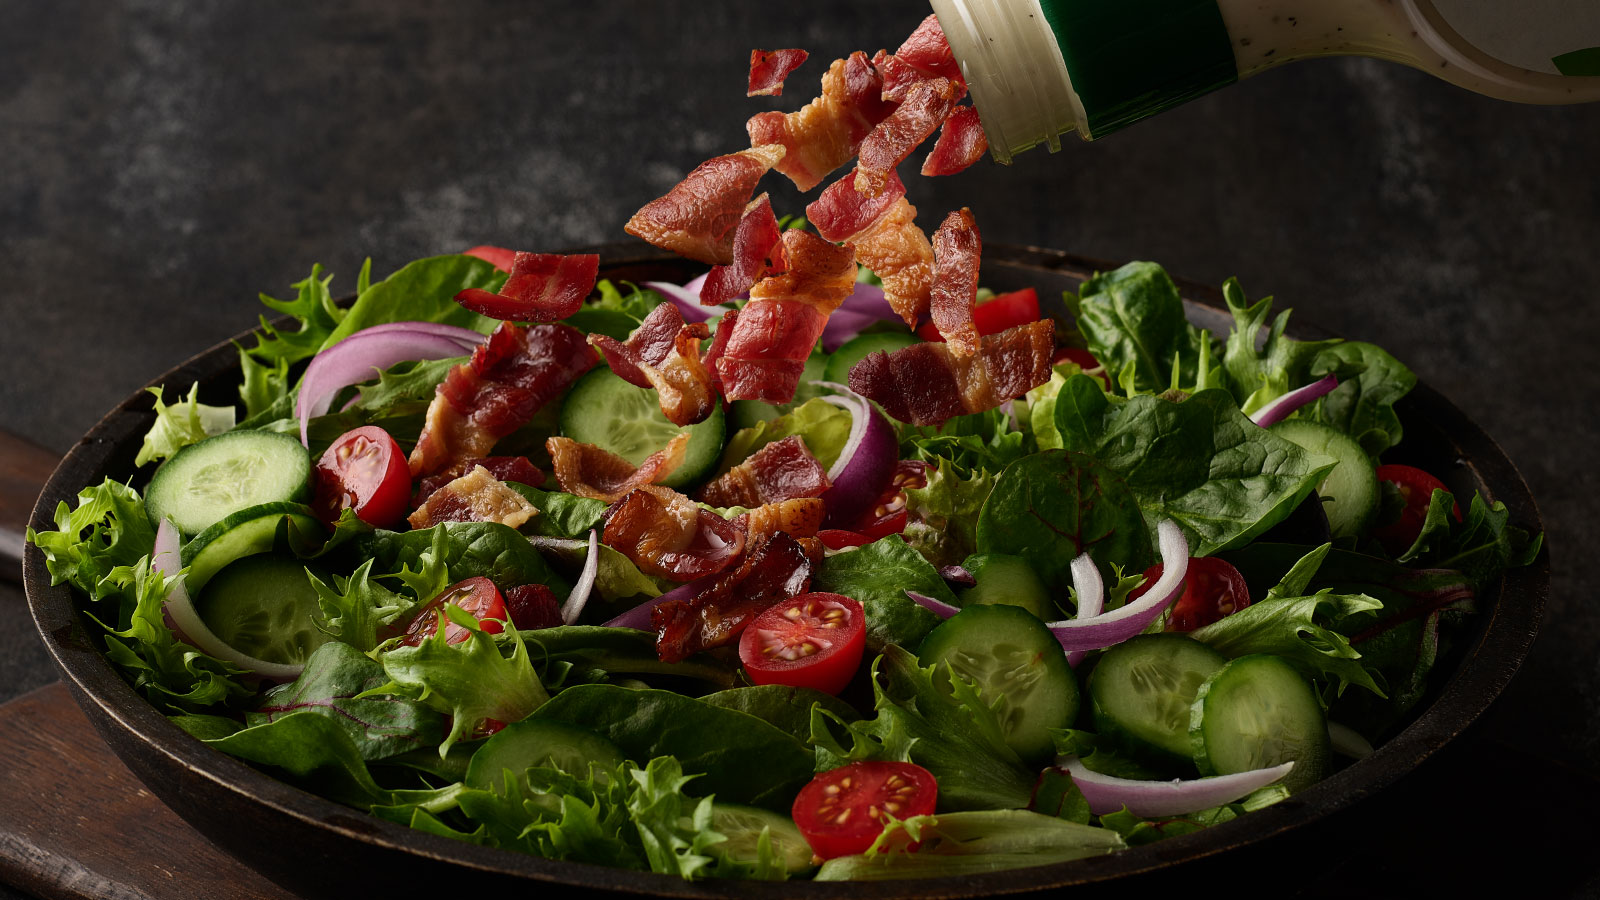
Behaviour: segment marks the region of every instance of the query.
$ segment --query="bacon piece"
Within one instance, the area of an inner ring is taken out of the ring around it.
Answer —
[[[882,99],[889,101],[899,102],[904,101],[912,86],[927,77],[902,59],[883,50],[879,50],[872,60],[873,65],[883,78]]]
[[[476,466],[469,473],[451,481],[431,494],[407,519],[413,529],[429,528],[444,522],[498,522],[514,528],[519,527],[539,511],[528,500],[493,476],[483,466]]]
[[[436,474],[420,480],[415,497],[415,505],[421,505],[436,491],[452,481],[480,466],[486,469],[490,475],[503,482],[515,482],[537,487],[543,483],[545,475],[526,456],[497,456],[461,460]]]
[[[498,294],[475,288],[464,289],[455,296],[456,302],[468,309],[486,316],[510,321],[547,322],[565,318],[576,313],[595,286],[600,258],[594,254],[563,255],[516,252],[508,280]]]
[[[880,351],[869,355],[850,370],[849,388],[879,403],[894,418],[919,425],[937,425],[954,416],[990,410],[1049,380],[1054,341],[1053,324],[1042,320],[982,338],[978,352],[968,357],[956,357],[945,343],[920,343],[889,354]]]
[[[988,144],[977,110],[970,106],[959,106],[944,121],[938,139],[922,165],[921,174],[925,176],[944,176],[959,173],[974,164],[987,152]]]
[[[530,421],[542,406],[562,393],[572,381],[592,367],[598,359],[581,332],[563,324],[542,324],[523,327],[504,323],[475,349],[470,361],[452,368],[430,404],[421,434],[408,462],[413,478],[435,473],[459,460],[487,455],[496,441]]]
[[[635,489],[608,509],[603,541],[629,558],[646,574],[682,581],[686,581],[717,573],[730,566],[745,548],[744,532],[733,523],[697,505],[677,492],[655,485],[646,485]]]
[[[631,384],[644,389],[653,386],[643,367],[660,367],[672,352],[678,335],[685,325],[681,312],[674,303],[667,302],[659,305],[646,317],[624,343],[606,335],[590,334],[587,340],[602,352],[612,372]]]
[[[869,197],[854,189],[854,171],[827,187],[818,198],[806,207],[806,218],[824,239],[837,242],[851,240],[878,222],[905,193],[905,186],[897,174],[892,172],[883,192],[876,197]]]
[[[881,279],[886,300],[910,327],[915,328],[929,309],[934,267],[933,249],[926,234],[915,224],[916,209],[902,196],[869,228],[848,242],[855,250],[857,260]]]
[[[702,358],[702,364],[709,374],[711,391],[718,396],[722,396],[724,392],[719,370],[718,361],[724,354],[734,332],[738,316],[738,310],[728,310],[719,320],[711,345]]]
[[[511,588],[503,593],[507,613],[513,627],[519,630],[534,630],[564,625],[560,610],[560,602],[548,586],[540,584],[531,584]]]
[[[964,208],[949,214],[933,237],[935,268],[930,305],[933,322],[952,352],[959,357],[970,356],[978,350],[980,338],[974,319],[982,243],[980,235],[970,209]]]
[[[782,242],[782,231],[773,212],[768,195],[764,193],[746,207],[735,232],[732,264],[715,266],[708,275],[701,290],[700,300],[703,305],[714,306],[728,302],[746,291],[766,274],[783,272],[787,267]]]
[[[808,52],[802,49],[783,49],[768,51],[757,49],[751,51],[747,96],[777,96],[782,94],[784,80],[808,58]]]
[[[958,62],[954,58],[953,53],[936,15],[929,15],[895,52],[895,57],[927,76],[947,78],[965,87],[965,82]]]
[[[775,166],[779,172],[789,177],[800,190],[807,191],[819,184],[828,174],[851,159],[863,139],[895,110],[895,104],[882,99],[882,80],[865,54],[858,51],[843,59],[834,61],[822,79],[822,93],[803,108],[793,113],[768,112],[757,114],[748,121],[747,128],[753,148],[776,143],[789,151]]]
[[[565,437],[551,437],[546,440],[546,448],[553,461],[557,482],[563,492],[586,498],[614,502],[641,485],[656,483],[670,476],[682,463],[689,440],[688,433],[681,433],[672,438],[665,447],[652,454],[637,466],[626,459],[597,446],[581,443]]]
[[[782,235],[789,268],[785,273],[769,276],[750,288],[751,300],[741,311],[716,362],[719,384],[726,399],[759,399],[776,404],[791,401],[805,361],[822,333],[829,315],[855,290],[854,252],[849,248],[837,246],[807,232],[791,230]]]
[[[825,513],[825,503],[819,498],[796,498],[766,503],[736,517],[735,521],[745,532],[747,546],[756,546],[775,534],[782,532],[798,540],[814,538],[820,530]]]
[[[804,548],[794,539],[782,533],[774,535],[745,557],[734,570],[718,578],[691,598],[661,603],[651,611],[652,626],[657,630],[658,657],[665,662],[679,662],[700,651],[732,642],[750,622],[769,607],[805,592],[809,588],[813,563]]]
[[[724,507],[753,507],[792,499],[820,497],[831,485],[829,478],[799,435],[791,435],[778,441],[767,444],[748,458],[702,488],[698,499],[713,506]]]
[[[701,164],[665,195],[647,204],[632,217],[625,227],[626,232],[682,256],[709,264],[727,264],[732,261],[734,232],[760,178],[786,155],[785,147],[758,141],[749,150],[713,158]]]
[[[461,255],[472,256],[486,261],[501,271],[509,273],[514,265],[516,252],[509,249],[491,245],[480,245],[462,251]]]
[[[680,427],[707,419],[715,407],[716,395],[711,375],[700,357],[699,342],[711,335],[706,323],[685,323],[679,310],[672,303],[662,303],[651,312],[625,343],[603,335],[589,334],[588,341],[601,349],[614,373],[635,386],[657,389],[660,406],[665,416]]]
[[[963,86],[947,78],[935,78],[915,84],[894,113],[880,122],[860,144],[855,186],[857,190],[875,198],[886,189],[890,173],[933,133],[950,113],[966,91]]]

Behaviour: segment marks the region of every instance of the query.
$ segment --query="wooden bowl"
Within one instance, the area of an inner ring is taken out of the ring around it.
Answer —
[[[593,892],[673,897],[852,898],[967,897],[1101,886],[1114,879],[1149,878],[1227,851],[1240,852],[1350,808],[1405,775],[1466,729],[1505,688],[1527,653],[1537,630],[1548,584],[1548,561],[1511,571],[1457,637],[1456,648],[1434,671],[1432,691],[1408,725],[1369,756],[1281,803],[1209,829],[1102,857],[973,877],[864,883],[685,882],[675,877],[546,859],[452,841],[385,822],[281,782],[188,736],[137,695],[108,662],[67,586],[52,586],[39,549],[28,546],[24,562],[25,589],[35,622],[80,706],[121,759],[161,799],[209,839],[280,884],[307,897],[396,896],[491,896],[488,890],[538,890],[541,883]],[[1520,474],[1496,444],[1441,395],[1420,384],[1397,408],[1406,423],[1406,441],[1394,456],[1429,467],[1458,492],[1476,490],[1509,506],[1513,523],[1541,531],[1539,513]],[[62,459],[33,509],[33,528],[52,528],[55,507],[107,475],[126,480],[152,416],[150,395],[141,389],[110,412]],[[1000,291],[1035,285],[1046,298],[1114,265],[1045,249],[990,245],[984,249],[984,284]],[[230,404],[237,400],[237,350],[224,342],[152,381],[183,392],[198,382],[203,403]],[[601,247],[603,278],[685,281],[703,267],[636,244]],[[1215,289],[1179,280],[1191,322],[1225,333],[1232,321]],[[1325,337],[1296,319],[1299,336]]]

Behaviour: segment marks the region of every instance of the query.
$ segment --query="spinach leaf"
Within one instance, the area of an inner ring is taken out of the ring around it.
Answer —
[[[1403,428],[1392,406],[1416,385],[1415,374],[1388,353],[1375,345],[1359,342],[1348,342],[1329,347],[1319,352],[1310,366],[1312,379],[1333,373],[1341,384],[1321,400],[1317,418],[1357,440],[1369,456],[1375,457],[1400,442]]]
[[[489,263],[475,257],[453,254],[414,260],[386,278],[361,291],[349,310],[313,351],[331,346],[362,329],[381,324],[403,321],[421,321],[457,325],[487,333],[500,323],[496,320],[484,317],[457,304],[453,297],[462,290],[472,288],[497,291],[508,277]]]
[[[906,597],[906,590],[920,592],[956,606],[956,599],[936,569],[898,535],[890,535],[854,550],[833,554],[824,559],[813,575],[812,590],[842,594],[860,602],[865,610],[868,647],[876,648],[893,643],[915,646],[939,623],[938,617]]]
[[[607,505],[603,501],[585,498],[558,491],[546,491],[526,485],[513,485],[514,489],[525,497],[539,510],[539,514],[528,523],[529,531],[540,536],[582,540],[586,543],[590,529],[603,529],[603,515]]]
[[[1422,528],[1413,546],[1399,557],[1399,562],[1413,562],[1430,567],[1459,570],[1481,591],[1498,579],[1507,568],[1529,565],[1536,558],[1542,546],[1542,535],[1533,535],[1509,523],[1509,510],[1499,501],[1491,505],[1479,494],[1475,494],[1464,521],[1456,522],[1451,512],[1456,502],[1449,492],[1435,490]]]
[[[245,717],[248,726],[268,723],[304,710],[326,716],[347,733],[363,759],[376,760],[412,750],[436,747],[444,735],[443,716],[422,704],[391,695],[357,696],[387,682],[383,666],[349,645],[335,641],[320,646],[307,661],[304,671],[294,682],[271,689],[262,697],[262,705]]]
[[[352,541],[361,556],[375,560],[378,571],[393,572],[405,567],[420,568],[420,556],[434,546],[436,534],[440,536],[440,545],[452,581],[483,575],[502,588],[538,583],[548,585],[561,597],[571,588],[552,571],[542,555],[517,531],[500,523],[486,522],[464,523],[443,523],[432,528],[402,532],[376,530]]]
[[[207,745],[250,762],[279,769],[293,783],[331,799],[364,809],[374,804],[392,802],[392,794],[375,782],[350,733],[329,716],[308,710],[293,713],[242,729],[230,735],[206,740]]]
[[[669,663],[660,660],[653,633],[630,629],[580,625],[547,628],[521,632],[536,667],[546,673],[560,666],[575,674],[577,681],[595,682],[609,675],[660,675],[693,679],[721,687],[734,685],[738,671],[738,662],[707,654],[698,654],[683,662]],[[548,686],[554,680],[546,676],[545,682]]]
[[[1175,382],[1194,383],[1200,375],[1200,347],[1212,340],[1205,331],[1187,323],[1178,289],[1163,268],[1151,262],[1134,262],[1108,273],[1097,274],[1084,283],[1076,299],[1077,327],[1088,343],[1088,348],[1110,373],[1132,372],[1133,386],[1142,391],[1163,391]]]
[[[597,572],[593,588],[606,603],[624,603],[635,598],[651,598],[659,596],[662,592],[656,581],[642,573],[631,559],[616,549],[602,543],[598,547]],[[534,545],[553,559],[567,572],[578,572],[585,563],[588,553],[588,542],[586,538],[533,538]]]
[[[700,700],[713,706],[740,711],[761,719],[803,741],[809,741],[812,707],[821,707],[846,722],[860,719],[859,714],[848,704],[834,696],[813,689],[774,684],[729,689],[706,695]]]

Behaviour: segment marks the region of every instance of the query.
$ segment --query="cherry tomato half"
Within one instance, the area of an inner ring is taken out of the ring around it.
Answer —
[[[905,492],[909,488],[922,488],[927,486],[926,464],[920,461],[902,460],[898,464],[888,485],[880,496],[848,530],[865,538],[859,543],[869,543],[887,535],[903,532],[907,522],[907,497]]]
[[[826,859],[861,853],[871,846],[883,829],[885,812],[901,819],[934,813],[937,799],[937,784],[932,774],[922,767],[910,763],[886,761],[860,761],[819,774],[799,792],[791,810],[793,820],[817,856]]]
[[[752,682],[810,688],[835,695],[849,683],[859,667],[864,651],[864,612],[861,604],[851,598],[840,594],[812,592],[783,601],[762,612],[742,633],[739,646],[741,660]]]
[[[345,433],[334,442],[317,462],[313,476],[313,506],[320,518],[331,524],[337,520],[343,509],[352,508],[361,520],[375,527],[389,528],[405,518],[411,493],[411,480],[405,453],[394,439],[379,426],[364,426]]]
[[[1395,485],[1404,503],[1399,520],[1374,530],[1373,534],[1391,554],[1397,555],[1408,550],[1421,533],[1434,490],[1449,490],[1444,483],[1426,471],[1406,465],[1390,464],[1376,467],[1377,480]],[[1460,507],[1457,503],[1452,508],[1452,513],[1457,522],[1461,521]]]
[[[453,584],[427,603],[407,627],[402,644],[416,647],[436,634],[443,606],[449,602],[474,616],[479,622],[482,630],[490,634],[502,632],[508,615],[502,594],[487,577],[477,576]],[[462,642],[470,636],[469,629],[445,618],[446,643],[453,644]]]
[[[1040,306],[1035,288],[1029,287],[1018,291],[997,295],[976,305],[973,311],[973,322],[980,336],[996,334],[1017,326],[1031,323],[1040,319]],[[919,337],[927,341],[943,342],[944,338],[935,325],[930,322],[922,325],[917,331]]]
[[[1187,632],[1215,622],[1249,605],[1251,600],[1245,580],[1236,568],[1222,559],[1214,557],[1190,558],[1182,593],[1172,606],[1166,631]],[[1145,594],[1163,574],[1163,565],[1157,564],[1146,570],[1144,584],[1129,595],[1129,602]]]

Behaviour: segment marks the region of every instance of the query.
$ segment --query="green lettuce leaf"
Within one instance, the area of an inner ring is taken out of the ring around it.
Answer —
[[[245,407],[246,421],[256,420],[272,411],[271,419],[282,418],[291,412],[293,404],[288,359],[278,359],[268,364],[259,361],[243,345],[235,344],[239,352],[242,380],[240,388],[240,398]]]
[[[408,263],[385,279],[359,291],[355,302],[312,352],[334,344],[358,331],[375,325],[404,321],[422,321],[455,325],[487,333],[500,323],[468,310],[454,301],[455,294],[469,288],[497,291],[508,277],[489,263],[475,257],[454,254],[420,259]]]
[[[870,880],[967,876],[1056,863],[1114,852],[1127,846],[1115,831],[1024,810],[989,810],[913,817],[905,820],[892,819],[867,853],[828,860],[817,873],[817,881]],[[904,850],[913,843],[919,846],[915,853]]]
[[[332,275],[324,277],[321,264],[314,266],[309,277],[293,285],[297,292],[296,300],[288,301],[279,300],[264,294],[259,295],[262,303],[278,314],[292,317],[297,327],[292,331],[276,329],[263,314],[260,328],[255,334],[258,344],[246,351],[259,361],[274,367],[312,357],[324,344],[346,315],[346,311],[336,305],[329,290]],[[368,270],[364,266],[363,279]]]
[[[1449,492],[1435,490],[1423,526],[1414,544],[1400,556],[1398,561],[1434,568],[1453,569],[1461,572],[1481,591],[1486,589],[1509,568],[1531,564],[1542,548],[1542,535],[1533,535],[1511,524],[1509,510],[1499,500],[1490,505],[1479,493],[1474,495],[1463,521],[1457,523],[1451,513],[1456,501]]]
[[[235,411],[232,406],[222,407],[205,405],[198,402],[199,385],[195,384],[184,398],[169,407],[164,401],[164,388],[147,388],[155,396],[154,407],[156,421],[144,437],[143,443],[135,459],[136,466],[171,457],[183,448],[212,436],[229,430],[235,425]]]
[[[379,630],[401,619],[418,605],[417,600],[392,591],[375,581],[370,574],[375,561],[368,559],[349,577],[330,575],[330,585],[308,571],[307,575],[318,597],[320,612],[319,627],[339,641],[363,652],[370,651],[378,645]]]
[[[1223,284],[1222,293],[1235,323],[1225,343],[1223,362],[1228,386],[1243,412],[1250,414],[1291,390],[1316,380],[1310,375],[1311,363],[1318,353],[1341,342],[1337,339],[1312,342],[1298,341],[1284,336],[1291,313],[1286,309],[1273,320],[1263,345],[1257,350],[1257,340],[1272,311],[1273,298],[1267,297],[1249,305],[1236,279],[1230,278]]]
[[[69,583],[96,601],[122,593],[121,585],[106,582],[110,573],[119,567],[131,566],[153,552],[155,533],[148,520],[142,498],[130,487],[108,478],[99,485],[88,487],[79,492],[76,507],[69,507],[66,502],[59,503],[54,516],[56,531],[27,531],[26,538],[43,552],[53,584]]]
[[[1339,379],[1339,386],[1320,401],[1316,418],[1356,439],[1369,456],[1375,457],[1399,443],[1402,437],[1402,425],[1392,406],[1416,386],[1415,374],[1388,353],[1375,345],[1359,342],[1347,342],[1323,349],[1312,362],[1310,376],[1315,379],[1331,373]]]
[[[634,769],[630,774],[636,786],[628,800],[628,809],[636,825],[646,856],[653,871],[693,880],[716,861],[709,851],[711,846],[726,841],[726,836],[712,829],[713,801],[707,796],[691,802],[683,793],[683,787],[696,776],[683,774],[682,766],[672,757],[653,758],[644,769]]]
[[[956,606],[956,598],[936,569],[898,535],[890,535],[856,549],[828,555],[813,574],[812,590],[846,595],[862,603],[866,616],[867,641],[870,648],[878,648],[888,644],[917,645],[940,621],[937,616],[906,597],[906,590],[919,592]]]
[[[247,726],[263,724],[306,710],[326,716],[348,734],[363,760],[375,760],[422,748],[433,749],[444,736],[443,715],[420,703],[391,695],[361,695],[388,682],[383,666],[352,646],[334,641],[320,646],[307,661],[304,671],[294,682],[271,689],[262,697],[260,707],[246,715]]]
[[[1125,809],[1099,817],[1100,826],[1122,835],[1128,846],[1138,846],[1164,839],[1188,834],[1232,820],[1247,812],[1266,807],[1289,797],[1288,788],[1276,784],[1265,787],[1234,803],[1179,816],[1160,819],[1149,819],[1136,816]]]
[[[421,570],[421,555],[437,546],[453,581],[481,575],[506,588],[529,584],[547,584],[559,596],[565,595],[571,587],[552,571],[542,555],[529,542],[527,538],[508,526],[492,522],[443,523],[432,528],[402,532],[379,530],[357,538],[352,543],[361,557],[375,560],[378,571],[393,572],[405,568]]]
[[[837,460],[848,439],[853,419],[850,413],[819,398],[812,398],[797,406],[792,411],[735,432],[729,439],[715,474],[720,475],[742,462],[762,447],[792,435],[799,435],[824,470],[830,468]]]
[[[612,675],[639,676],[666,676],[691,679],[720,687],[732,687],[739,672],[737,661],[708,654],[698,654],[678,663],[662,662],[657,652],[653,633],[629,629],[582,625],[572,625],[524,631],[522,636],[546,686],[554,689],[557,683],[556,673],[564,673],[563,683],[597,683]]]
[[[906,489],[908,523],[905,532],[906,541],[932,563],[939,566],[955,565],[975,552],[978,544],[977,529],[978,515],[994,486],[995,474],[982,468],[964,475],[953,461],[941,458],[926,470],[927,486]]]
[[[640,571],[636,563],[619,551],[601,542],[597,551],[597,572],[593,588],[606,603],[616,603],[659,596],[662,592],[656,581]],[[566,567],[565,571],[574,572],[580,570],[588,555],[588,542],[586,538],[546,538],[539,540],[536,546]]]
[[[529,532],[540,536],[582,540],[586,548],[588,532],[592,529],[604,529],[603,516],[607,504],[599,500],[584,498],[558,491],[547,491],[523,485],[513,487],[540,510],[540,514],[528,523]]]
[[[951,467],[964,478],[988,471],[998,471],[1027,453],[1027,437],[1023,432],[1012,429],[1010,417],[998,408],[979,413],[955,417],[938,426],[903,426],[901,433],[901,458],[919,460],[942,468]]]
[[[1351,684],[1358,685],[1381,697],[1385,694],[1345,635],[1331,627],[1333,621],[1346,622],[1358,615],[1369,618],[1383,608],[1383,602],[1365,594],[1336,594],[1327,590],[1309,596],[1268,598],[1237,611],[1216,622],[1193,631],[1189,636],[1232,658],[1255,653],[1273,654],[1283,658],[1309,679],[1336,678],[1336,693],[1342,695]]]

